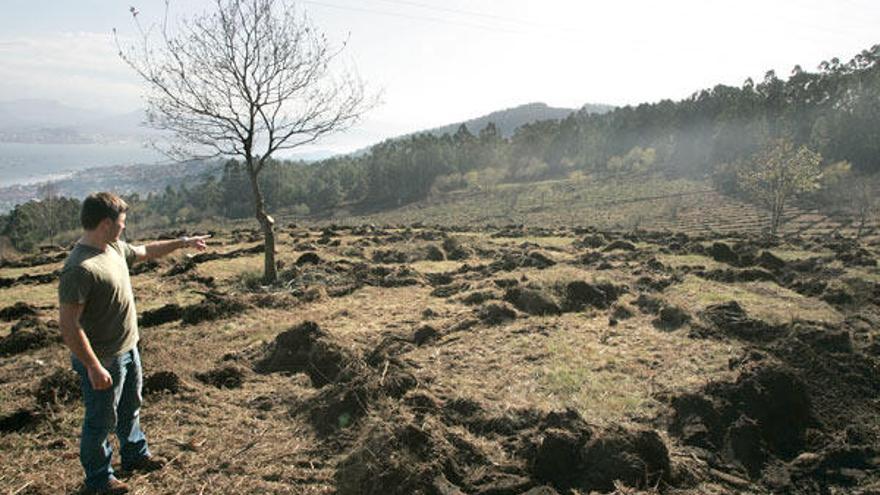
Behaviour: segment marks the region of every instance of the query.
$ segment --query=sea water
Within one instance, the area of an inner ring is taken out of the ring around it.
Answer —
[[[0,188],[16,184],[29,184],[62,178],[87,168],[139,164],[153,164],[167,161],[167,158],[155,150],[135,142],[107,144],[29,144],[0,142]]]

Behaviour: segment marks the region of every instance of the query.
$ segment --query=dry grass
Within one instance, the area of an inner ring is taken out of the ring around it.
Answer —
[[[53,305],[57,305],[57,284],[39,284],[37,285],[20,285],[4,289],[0,289],[0,308],[8,306],[20,301],[28,302],[30,304],[40,306]]]
[[[727,284],[703,279],[690,275],[683,282],[667,289],[666,294],[672,302],[687,308],[692,312],[698,312],[710,305],[734,300],[740,303],[749,314],[774,324],[787,323],[797,319],[838,323],[842,320],[842,315],[825,302],[806,297],[770,282],[731,283]]]
[[[546,344],[548,358],[541,368],[541,388],[547,391],[562,405],[574,407],[592,421],[609,424],[625,419],[649,418],[659,413],[663,406],[655,398],[659,392],[693,390],[704,384],[702,376],[720,377],[726,375],[729,358],[740,350],[739,346],[726,345],[714,342],[709,344],[683,339],[679,335],[657,332],[644,317],[629,320],[618,327],[607,327],[607,318],[603,315],[592,318],[578,325],[563,326],[561,331],[551,335]]]
[[[728,266],[718,262],[707,256],[696,254],[658,254],[657,259],[666,266],[677,268],[688,266],[690,267],[701,266],[708,270],[722,269]]]
[[[571,237],[553,236],[546,236],[500,237],[488,237],[487,235],[486,239],[489,244],[502,245],[502,246],[517,245],[525,243],[535,244],[542,247],[563,248],[570,247],[575,240]]]
[[[305,376],[261,375],[246,370],[242,389],[218,389],[200,382],[195,375],[250,355],[281,332],[302,321],[312,319],[356,354],[372,348],[384,335],[408,336],[421,325],[430,325],[444,334],[439,340],[407,352],[401,358],[411,364],[420,388],[442,398],[464,397],[476,400],[490,412],[513,408],[556,409],[573,406],[590,422],[601,424],[650,421],[666,410],[658,396],[701,388],[708,381],[731,377],[727,360],[743,351],[737,343],[687,338],[687,331],[660,332],[642,314],[609,327],[609,310],[591,309],[559,316],[525,317],[497,326],[477,323],[465,330],[449,331],[474,316],[475,308],[461,303],[459,295],[447,298],[431,296],[433,286],[423,285],[397,288],[363,287],[344,297],[322,297],[310,302],[283,299],[290,304],[272,308],[253,307],[240,315],[186,327],[178,321],[142,330],[141,348],[146,375],[169,370],[180,376],[185,389],[177,395],[147,395],[142,420],[155,452],[174,459],[162,472],[130,479],[135,495],[332,493],[336,453],[294,409],[316,393]],[[0,493],[56,494],[77,492],[82,479],[76,449],[83,408],[76,403],[45,411],[47,418],[31,432],[0,434]],[[843,316],[826,304],[770,283],[724,284],[687,276],[682,283],[666,289],[661,297],[695,312],[713,303],[737,300],[754,316],[778,323],[800,318],[837,322]],[[480,277],[473,273],[460,276],[476,289],[494,288],[491,278],[517,278],[552,288],[573,280],[627,285],[634,281],[638,262],[614,260],[616,268],[599,272],[570,262],[583,253],[572,245],[576,236],[493,238],[480,232],[454,235],[468,245],[505,251],[528,241],[544,247],[559,264],[543,270],[527,268]],[[19,408],[35,409],[34,390],[40,379],[69,364],[67,351],[59,344],[0,360],[0,417]],[[205,287],[184,277],[162,276],[176,259],[164,260],[161,269],[132,278],[140,311],[171,303],[189,305],[201,300]],[[261,254],[199,264],[197,274],[214,277],[221,291],[249,299],[235,281],[262,268]],[[43,314],[55,318],[56,284],[21,286],[0,290],[0,308],[21,301],[54,307]],[[462,266],[462,261],[418,261],[410,266],[421,273],[452,272]],[[357,236],[343,236],[341,247],[318,246],[318,254],[325,260],[351,259],[346,253]],[[657,255],[666,266],[702,265],[712,268],[712,260],[701,256]],[[280,241],[278,258],[288,264],[303,253]],[[880,278],[875,269],[854,269],[848,273]],[[254,244],[229,242],[219,253]],[[412,249],[416,246],[399,243],[384,248]],[[713,485],[703,483],[704,493],[718,493]],[[490,263],[491,259],[470,259],[469,264]],[[313,242],[321,233],[312,232],[306,241]],[[631,304],[636,292],[622,298]],[[428,307],[436,317],[422,316]]]
[[[772,249],[770,252],[781,259],[787,261],[797,261],[811,258],[819,256],[824,257],[833,255],[834,253],[830,251],[806,251],[806,250],[787,248],[789,249]]]

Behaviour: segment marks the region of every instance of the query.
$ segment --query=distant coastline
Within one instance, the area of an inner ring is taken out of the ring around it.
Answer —
[[[155,150],[149,149],[139,142],[104,144],[45,144],[0,142],[0,187],[24,184],[30,184],[58,179],[89,168],[139,164],[155,164],[167,160]]]
[[[166,158],[154,150],[145,149],[140,143],[94,144],[32,144],[0,142],[0,214],[9,211],[17,204],[40,198],[45,185],[51,183],[55,192],[68,197],[82,197],[95,190],[107,189],[123,194],[146,194],[163,190],[168,185],[195,181],[204,174],[215,174],[222,170],[220,166],[198,161],[169,164]]]

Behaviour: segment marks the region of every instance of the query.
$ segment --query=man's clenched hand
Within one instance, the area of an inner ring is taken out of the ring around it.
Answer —
[[[88,375],[91,385],[94,390],[105,390],[111,388],[113,384],[112,378],[108,371],[100,365],[87,368]]]

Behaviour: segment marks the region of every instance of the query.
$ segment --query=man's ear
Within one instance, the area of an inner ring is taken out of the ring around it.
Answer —
[[[115,221],[109,218],[103,218],[99,223],[97,227],[99,230],[103,231],[107,231],[113,226],[114,222]]]

